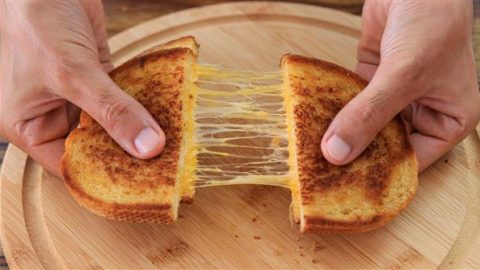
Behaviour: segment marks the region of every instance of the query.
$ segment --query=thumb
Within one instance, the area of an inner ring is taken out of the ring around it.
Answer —
[[[79,72],[79,75],[73,79],[75,91],[68,91],[69,95],[68,99],[84,110],[100,124],[121,147],[135,157],[145,159],[154,157],[163,150],[165,143],[165,134],[155,120],[145,108],[136,100],[120,89],[103,70],[101,66],[97,66],[84,72]]]
[[[380,65],[368,86],[349,102],[334,118],[322,139],[321,147],[324,157],[333,164],[338,165],[343,165],[349,163],[359,156],[372,141],[377,134],[388,122],[415,98],[411,95],[416,91],[409,91],[406,86],[408,79],[408,69]]]

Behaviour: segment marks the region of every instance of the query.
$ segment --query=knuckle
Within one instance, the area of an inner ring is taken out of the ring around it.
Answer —
[[[352,109],[352,113],[351,115],[356,118],[356,121],[358,125],[365,126],[369,129],[378,132],[380,128],[379,120],[378,119],[378,115],[375,109],[376,104],[375,101],[369,101],[366,106],[354,106]]]
[[[452,147],[463,140],[463,139],[467,137],[468,133],[469,132],[466,132],[467,129],[465,125],[461,124],[459,124],[453,131],[449,132],[447,132],[447,134],[445,138],[447,143]]]
[[[395,59],[389,62],[388,66],[392,71],[392,76],[399,79],[398,83],[408,87],[409,88],[414,85],[418,85],[424,83],[426,79],[426,74],[423,69],[424,65],[425,66],[423,57],[415,55],[416,56],[408,56],[404,57],[400,60]],[[403,90],[407,90],[406,88]]]
[[[42,134],[38,127],[27,121],[22,121],[17,123],[12,126],[13,134],[8,138],[28,148],[34,147],[42,142],[38,134]]]
[[[69,61],[65,59],[61,59],[61,63],[58,63],[54,64],[54,73],[53,73],[57,82],[57,85],[62,86],[62,88],[68,89],[71,85],[75,83],[75,78],[77,77],[78,63],[74,63]]]
[[[25,133],[23,134],[22,134],[21,138],[24,143],[26,147],[30,148],[36,146],[40,143],[36,137],[36,136],[30,133]]]
[[[450,139],[457,141],[462,139],[466,137],[471,130],[470,126],[468,122],[463,120],[458,120],[458,125],[455,132],[454,131],[454,136]]]
[[[80,86],[82,80],[89,77],[88,74],[91,73],[92,65],[91,65],[83,59],[71,59],[71,57],[64,57],[57,61],[58,63],[54,64],[54,75],[58,85],[63,89],[71,89]]]
[[[476,122],[476,117],[461,117],[463,118],[458,118],[453,120],[454,124],[446,124],[445,128],[444,129],[446,132],[445,137],[446,141],[452,144],[455,144],[462,140],[469,135],[471,131],[475,128]]]
[[[105,94],[100,94],[100,98],[96,101],[100,109],[100,116],[103,121],[103,126],[109,131],[114,132],[119,128],[123,121],[122,120],[132,111],[131,105],[127,102],[112,95],[103,93]]]

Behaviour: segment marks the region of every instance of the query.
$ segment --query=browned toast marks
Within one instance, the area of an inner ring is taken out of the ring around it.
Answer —
[[[344,166],[336,166],[331,164],[324,158],[320,147],[322,138],[333,118],[346,104],[366,86],[367,82],[355,74],[336,65],[316,59],[293,55],[287,55],[282,58],[282,63],[286,86],[293,100],[294,123],[289,123],[295,126],[295,143],[301,204],[299,213],[304,213],[295,219],[301,223],[302,231],[333,232],[355,232],[368,230],[382,225],[400,212],[414,196],[417,184],[417,163],[402,120],[398,117],[391,121],[378,135],[368,148],[353,162]]]
[[[82,112],[80,126],[69,135],[66,142],[66,151],[62,163],[62,170],[66,185],[71,192],[82,205],[100,215],[116,220],[136,222],[153,222],[172,223],[176,218],[179,198],[177,187],[178,164],[183,133],[183,122],[182,115],[183,107],[181,94],[186,88],[196,57],[196,44],[193,38],[186,38],[175,44],[178,48],[159,48],[129,61],[112,71],[110,75],[118,86],[141,103],[152,115],[164,131],[168,142],[160,156],[147,160],[142,160],[132,157],[117,144],[100,125],[84,112]]]

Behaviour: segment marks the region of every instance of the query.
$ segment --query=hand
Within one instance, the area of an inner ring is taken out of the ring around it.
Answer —
[[[350,162],[360,155],[381,129],[400,111],[411,131],[410,138],[416,152],[420,171],[426,168],[464,138],[475,128],[480,116],[480,95],[478,89],[471,34],[473,7],[472,2],[400,1],[386,1],[378,2],[366,1],[363,11],[361,37],[358,48],[358,63],[356,71],[371,83],[339,112],[329,127],[322,141],[322,151],[327,160],[336,165],[342,165]]]
[[[80,107],[84,110],[103,126],[119,145],[129,153],[139,158],[150,158],[162,151],[165,141],[165,135],[154,119],[142,105],[118,88],[106,72],[112,69],[107,41],[102,4],[100,0],[85,1],[69,0],[53,0],[49,1],[0,2],[1,19],[0,108],[0,134],[24,150],[51,172],[60,177],[60,161],[64,151],[64,141],[70,130],[77,126]]]

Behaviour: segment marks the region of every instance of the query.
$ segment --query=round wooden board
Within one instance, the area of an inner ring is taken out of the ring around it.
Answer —
[[[384,268],[389,269],[420,268],[429,269],[458,266],[463,268],[480,269],[480,242],[474,240],[479,228],[480,190],[479,185],[480,165],[480,143],[478,135],[475,131],[441,160],[421,175],[418,194],[406,211],[387,226],[375,231],[357,235],[331,236],[301,235],[297,226],[291,226],[289,219],[290,191],[281,188],[258,186],[218,187],[198,190],[193,206],[181,205],[179,221],[175,225],[129,224],[109,221],[80,208],[66,190],[62,181],[50,175],[18,148],[10,145],[1,174],[1,239],[9,265],[16,269],[77,269],[228,268],[248,269],[273,268],[363,269]],[[353,68],[355,63],[355,51],[359,33],[360,19],[354,16],[313,6],[281,3],[235,3],[193,9],[162,17],[140,25],[114,37],[110,41],[114,61],[116,65],[153,45],[185,35],[194,35],[201,45],[201,61],[236,68],[259,70],[276,70],[282,55],[289,52],[313,56]]]

